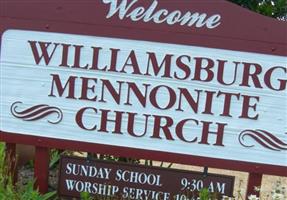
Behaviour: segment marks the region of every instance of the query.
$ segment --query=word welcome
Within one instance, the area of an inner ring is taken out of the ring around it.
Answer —
[[[126,17],[133,21],[153,22],[157,24],[165,23],[169,25],[179,24],[182,26],[194,27],[199,28],[205,27],[209,29],[213,29],[217,27],[222,23],[220,21],[221,17],[218,13],[209,17],[206,13],[201,13],[195,12],[193,13],[189,11],[184,14],[179,10],[176,10],[171,12],[166,9],[161,9],[157,10],[158,2],[157,0],[154,0],[151,5],[147,8],[141,6],[135,7],[138,0],[129,1],[123,0],[119,3],[118,0],[103,0],[103,3],[110,4],[110,8],[108,13],[106,17],[110,18],[114,16],[118,13],[118,18],[123,21]]]

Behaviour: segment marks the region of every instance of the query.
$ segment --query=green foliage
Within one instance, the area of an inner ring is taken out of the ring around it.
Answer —
[[[60,160],[61,155],[60,151],[56,149],[52,149],[50,153],[50,157],[49,168],[51,169],[55,169],[53,168],[57,167],[58,164]]]
[[[20,197],[16,199],[27,200],[47,200],[54,199],[56,192],[52,192],[42,195],[38,192],[39,191],[34,189],[34,181],[30,181],[23,187],[19,186],[15,188],[17,189],[15,191],[18,195]]]
[[[122,197],[112,196],[108,196],[96,195],[92,196],[87,192],[82,192],[80,195],[80,199],[83,200],[115,200],[115,199],[119,200],[123,200],[123,198]],[[124,199],[127,200],[129,199]]]
[[[285,18],[286,20],[287,12],[287,1],[285,0],[228,0],[239,5],[246,8],[264,15],[269,16],[275,18]]]
[[[93,198],[91,198],[89,193],[87,192],[83,192],[79,195],[81,196],[81,200],[90,200]]]
[[[200,200],[209,200],[210,198],[210,193],[208,189],[206,188],[204,188],[200,190],[199,195]]]
[[[10,166],[12,162],[9,162],[9,160],[5,159],[5,145],[2,143],[0,143],[0,199],[3,200],[47,200],[54,199],[56,192],[51,192],[44,195],[42,195],[38,192],[39,191],[34,189],[34,181],[32,180],[28,182],[25,186],[19,184],[19,183],[14,185],[13,182],[13,175],[9,172]]]

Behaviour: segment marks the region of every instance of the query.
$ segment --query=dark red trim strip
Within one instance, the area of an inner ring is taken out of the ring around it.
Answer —
[[[13,19],[1,18],[0,16],[0,21],[6,22],[0,24],[0,34],[9,29],[28,30],[34,31],[51,32],[82,35],[97,36],[119,38],[126,39],[150,41],[164,43],[169,43],[204,47],[209,48],[213,48],[237,51],[249,52],[283,56],[287,56],[287,48],[285,44],[279,43],[272,43],[253,40],[234,39],[234,38],[210,36],[204,35],[192,35],[185,33],[164,32],[155,30],[137,29],[129,29],[126,27],[115,27],[103,25],[95,27],[94,25],[86,24],[77,24],[64,22],[45,21],[33,20]]]
[[[76,151],[84,151],[93,153],[108,154],[118,156],[122,156],[135,158],[142,159],[148,159],[169,162],[192,165],[201,166],[206,166],[214,168],[234,170],[239,171],[243,171],[251,173],[266,174],[282,176],[287,176],[287,167],[281,166],[245,162],[233,160],[228,160],[211,158],[196,156],[164,152],[147,150],[137,149],[99,144],[90,143],[75,141],[56,139],[19,134],[9,133],[5,132],[1,132],[0,136],[0,140],[6,142],[13,143],[17,143],[37,146],[42,147],[71,150]]]

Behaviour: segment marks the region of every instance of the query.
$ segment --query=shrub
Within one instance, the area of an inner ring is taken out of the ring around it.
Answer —
[[[34,180],[30,180],[26,185],[22,185],[18,183],[17,182],[14,186],[13,181],[13,175],[11,172],[11,164],[12,162],[5,158],[5,147],[4,143],[0,143],[0,199],[3,200],[46,200],[55,199],[56,192],[51,192],[43,195],[38,192],[39,191],[34,189]]]

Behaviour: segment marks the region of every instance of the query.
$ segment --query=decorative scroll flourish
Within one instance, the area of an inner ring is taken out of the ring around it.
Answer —
[[[252,138],[254,140],[262,146],[268,149],[276,151],[287,150],[287,144],[282,141],[271,133],[264,130],[258,129],[254,130],[245,130],[240,133],[239,138],[238,138],[241,145],[245,147],[254,147],[254,145],[247,145],[245,140],[243,139],[246,137]]]
[[[22,104],[22,102],[18,101],[16,102],[15,102],[11,105],[10,110],[13,116],[17,118],[22,119],[26,121],[35,121],[44,118],[49,115],[53,114],[57,114],[56,116],[56,120],[52,121],[50,120],[46,120],[50,123],[53,124],[57,124],[61,122],[63,117],[63,113],[62,112],[59,108],[50,106],[45,104],[41,104],[33,106],[27,109],[20,111],[18,110],[19,104]]]

